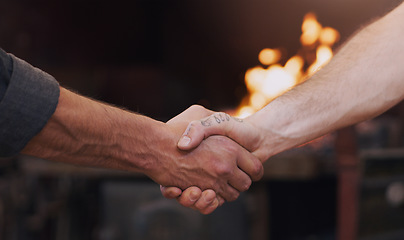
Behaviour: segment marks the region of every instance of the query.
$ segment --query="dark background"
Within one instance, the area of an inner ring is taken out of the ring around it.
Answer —
[[[201,0],[134,0],[130,1],[84,0],[0,0],[0,47],[53,75],[65,87],[73,89],[82,94],[130,109],[160,120],[166,121],[195,103],[216,110],[234,109],[246,92],[244,84],[244,73],[248,68],[258,65],[258,54],[262,48],[281,48],[285,55],[282,62],[295,54],[300,46],[299,39],[303,16],[309,12],[315,12],[321,25],[336,28],[341,35],[340,45],[358,29],[397,5],[402,0]],[[131,215],[133,209],[141,209],[142,216],[149,216],[158,212],[135,204],[143,201],[148,205],[155,202],[160,203],[160,193],[153,182],[148,190],[141,185],[149,180],[125,178],[98,177],[83,175],[60,175],[56,172],[48,171],[37,173],[32,165],[26,169],[15,161],[11,161],[12,167],[2,167],[0,181],[0,211],[2,206],[6,217],[0,217],[0,236],[12,236],[4,239],[56,239],[55,235],[66,232],[66,239],[126,239],[117,238],[113,228],[117,222],[127,223],[127,217],[136,222],[122,228],[131,231],[137,223]],[[185,212],[185,216],[202,221],[202,229],[189,228],[194,235],[204,231],[212,239],[246,239],[254,233],[272,239],[335,239],[336,213],[336,182],[335,170],[332,163],[330,169],[308,179],[270,179],[255,183],[250,191],[241,200],[227,205],[205,219],[193,212]],[[380,134],[372,138],[368,132],[360,141],[368,147],[380,147]],[[149,228],[163,230],[174,225],[181,230],[183,226],[172,220],[175,216]],[[260,205],[252,203],[249,197],[255,198],[261,194],[265,195]],[[170,209],[175,209],[174,215],[184,211],[177,205],[170,205]],[[177,239],[190,239],[173,232]],[[153,200],[144,199],[149,190]],[[142,195],[127,189],[141,189]],[[21,162],[32,163],[31,158]],[[259,232],[259,226],[263,226],[264,231]],[[193,225],[185,221],[185,226]]]
[[[341,43],[345,40],[357,29],[401,2],[397,0],[344,0],[334,1],[312,0],[291,0],[287,1],[273,0],[138,0],[129,1],[85,0],[63,1],[59,0],[1,0],[0,17],[0,46],[7,51],[54,75],[63,86],[78,90],[80,93],[137,111],[161,120],[167,120],[182,111],[190,105],[197,103],[216,110],[235,108],[245,93],[244,74],[247,69],[259,64],[257,57],[260,50],[266,47],[283,49],[286,53],[284,60],[295,54],[300,46],[299,40],[301,23],[304,15],[310,11],[316,13],[321,24],[335,28],[341,33]]]

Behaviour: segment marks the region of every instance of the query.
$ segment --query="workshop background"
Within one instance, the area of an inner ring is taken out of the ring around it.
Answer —
[[[250,240],[322,240],[341,239],[382,240],[404,239],[404,156],[403,105],[399,105],[377,118],[326,136],[311,144],[279,154],[265,163],[265,176],[235,202],[227,203],[212,214],[205,216],[162,197],[157,184],[139,174],[99,169],[81,168],[24,156],[0,160],[0,240],[63,240],[67,239],[122,240],[130,239],[149,240],[214,240],[219,239]],[[359,28],[374,20],[399,4],[402,0],[343,0],[333,1],[311,0],[113,0],[0,0],[0,47],[53,75],[65,87],[76,90],[81,94],[126,108],[162,121],[167,121],[193,104],[200,104],[210,109],[233,112],[248,93],[244,78],[247,70],[261,64],[257,57],[263,48],[281,49],[283,63],[299,51],[302,21],[308,12],[314,13],[321,24],[336,29],[339,33],[339,40],[333,47],[334,51]]]

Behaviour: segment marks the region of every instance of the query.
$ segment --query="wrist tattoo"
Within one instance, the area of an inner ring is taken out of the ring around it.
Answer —
[[[218,124],[219,124],[223,122],[229,121],[232,119],[238,122],[243,122],[243,119],[238,118],[234,117],[231,117],[229,114],[225,113],[216,113],[212,115],[203,120],[201,120],[201,124],[206,127],[212,126],[215,120]]]

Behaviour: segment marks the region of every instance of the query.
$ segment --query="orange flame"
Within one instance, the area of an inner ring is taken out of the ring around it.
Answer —
[[[283,66],[279,63],[282,57],[281,52],[277,49],[264,48],[259,54],[258,58],[261,64],[268,67],[257,66],[247,70],[245,76],[245,81],[247,89],[249,93],[242,101],[235,114],[238,117],[243,118],[248,116],[259,110],[277,97],[289,90],[297,84],[305,80],[306,77],[313,74],[330,61],[333,56],[332,47],[339,39],[339,35],[338,31],[330,27],[324,27],[318,22],[314,13],[309,13],[305,15],[302,26],[302,33],[300,39],[302,46],[301,52],[306,54],[298,54],[288,59]],[[308,56],[315,54],[315,60],[311,62]]]

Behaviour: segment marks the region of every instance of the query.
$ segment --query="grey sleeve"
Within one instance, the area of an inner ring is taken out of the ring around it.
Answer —
[[[18,154],[34,136],[40,132],[54,112],[58,103],[60,91],[58,82],[50,75],[20,59],[10,54],[13,62],[13,68],[11,77],[5,93],[0,103],[0,157],[9,157]]]
[[[0,48],[0,101],[1,101],[5,93],[10,80],[10,76],[12,71],[12,60],[10,55],[6,53],[3,49]]]

